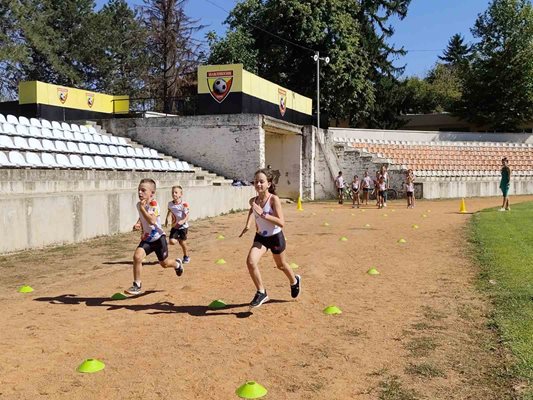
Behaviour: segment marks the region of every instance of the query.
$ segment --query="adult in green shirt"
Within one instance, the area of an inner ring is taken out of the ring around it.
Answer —
[[[502,191],[503,197],[503,203],[501,209],[498,211],[506,211],[510,210],[508,194],[509,189],[510,185],[511,170],[508,165],[508,161],[507,157],[502,158],[501,178],[499,187]]]

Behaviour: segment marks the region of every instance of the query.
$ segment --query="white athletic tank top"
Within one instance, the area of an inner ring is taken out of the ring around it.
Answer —
[[[267,220],[263,218],[258,214],[254,210],[254,214],[257,227],[257,233],[261,235],[266,237],[275,235],[280,232],[281,232],[282,228]],[[265,203],[263,207],[263,212],[266,214],[272,215],[273,213],[270,201],[272,194],[270,194]],[[257,197],[254,200],[256,203]]]

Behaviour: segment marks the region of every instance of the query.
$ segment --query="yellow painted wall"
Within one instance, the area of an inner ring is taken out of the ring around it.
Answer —
[[[49,84],[38,81],[19,82],[19,104],[44,104],[53,106],[69,108],[102,113],[127,113],[129,110],[129,96],[113,96],[95,92],[67,87]],[[113,105],[113,100],[122,100],[120,101],[115,101],[115,105]]]
[[[233,80],[230,92],[242,92],[257,98],[279,105],[280,99],[280,92],[285,92],[287,108],[312,116],[312,100],[295,92],[280,86],[249,72],[244,70],[242,64],[230,64],[226,65],[210,65],[198,67],[198,94],[210,94],[208,72],[220,71],[233,72]]]

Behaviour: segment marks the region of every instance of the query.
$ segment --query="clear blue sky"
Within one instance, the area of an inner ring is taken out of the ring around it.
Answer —
[[[486,0],[412,0],[407,17],[402,21],[393,21],[396,31],[390,42],[398,47],[402,46],[409,51],[407,55],[396,61],[397,66],[406,64],[405,75],[416,75],[423,76],[434,64],[437,60],[437,56],[441,54],[451,36],[456,33],[462,34],[469,43],[473,40],[470,30],[476,19],[477,15],[485,11],[490,1]],[[214,30],[220,35],[224,34],[226,27],[222,24],[228,14],[211,3],[217,3],[222,9],[231,10],[238,0],[188,0],[186,7],[186,12],[192,19],[198,19],[200,24],[208,25],[201,37],[209,30]],[[143,5],[143,0],[127,0],[132,5]],[[98,6],[105,4],[106,0],[97,0]]]

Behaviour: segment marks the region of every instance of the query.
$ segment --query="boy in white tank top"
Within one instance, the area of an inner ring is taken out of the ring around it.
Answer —
[[[253,214],[256,225],[256,233],[253,244],[249,252],[247,259],[248,270],[257,291],[250,304],[250,308],[256,308],[269,300],[259,269],[260,258],[270,249],[277,268],[284,272],[289,280],[292,298],[298,297],[300,290],[301,277],[294,274],[287,261],[285,253],[286,244],[282,229],[285,222],[280,200],[275,194],[275,186],[272,181],[272,175],[268,169],[255,172],[254,183],[258,196],[250,199],[250,208],[245,227],[239,237],[242,237],[249,229]]]

